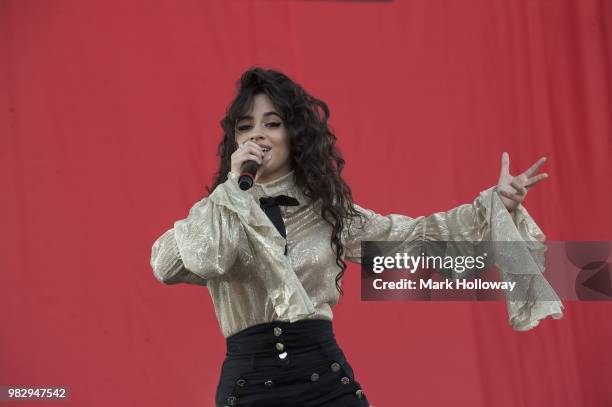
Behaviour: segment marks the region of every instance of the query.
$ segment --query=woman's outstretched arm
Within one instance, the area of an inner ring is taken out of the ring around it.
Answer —
[[[153,243],[150,263],[156,278],[166,284],[183,283],[205,285],[207,280],[227,273],[235,262],[240,245],[246,239],[238,214],[248,214],[254,201],[250,195],[238,187],[235,173],[230,172],[226,181],[218,186],[212,193],[195,204],[190,210],[187,218],[175,222],[173,228],[168,230]]]
[[[508,211],[495,186],[482,191],[472,204],[464,204],[447,211],[414,218],[398,214],[382,215],[371,210],[355,205],[356,209],[365,215],[366,221],[354,220],[343,232],[347,260],[359,263],[361,259],[361,241],[389,241],[406,242],[451,241],[479,242],[483,241],[500,242],[530,242],[513,246],[513,256],[498,256],[495,252],[496,264],[503,281],[525,274],[530,275],[535,289],[519,301],[507,301],[510,325],[516,330],[527,330],[536,326],[542,318],[550,316],[556,319],[561,318],[563,306],[552,288],[541,274],[544,270],[544,242],[546,237],[522,204],[518,203],[512,212]],[[497,250],[501,252],[509,246],[500,243]],[[461,247],[469,248],[469,244]]]
[[[350,223],[343,233],[345,246],[346,259],[352,262],[361,263],[361,241],[379,241],[412,242],[439,241],[481,241],[486,238],[490,222],[486,220],[488,213],[483,200],[491,200],[495,188],[491,187],[480,194],[472,204],[464,204],[444,212],[439,212],[426,216],[411,217],[403,214],[395,214],[383,215],[354,203],[354,207],[365,216],[365,220],[356,219]],[[513,219],[510,213],[505,213],[508,218],[512,223]],[[521,206],[515,211],[522,211],[525,209]]]

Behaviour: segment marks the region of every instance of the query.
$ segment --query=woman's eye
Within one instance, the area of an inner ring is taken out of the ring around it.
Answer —
[[[236,132],[239,133],[245,133],[250,131],[255,127],[251,124],[241,124],[236,126]],[[282,124],[282,122],[268,122],[270,123],[265,123],[264,126],[268,128],[279,128]]]
[[[240,125],[236,127],[239,132],[245,132],[251,129],[253,127],[250,125]]]

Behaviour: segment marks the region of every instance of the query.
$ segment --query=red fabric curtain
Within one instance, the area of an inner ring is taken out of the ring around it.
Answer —
[[[610,240],[612,65],[612,2],[604,0],[559,1],[433,0],[380,2],[342,1],[67,1],[0,1],[0,176],[2,180],[0,282],[0,385],[62,385],[70,387],[70,406],[212,405],[225,347],[206,288],[186,285],[165,286],[156,281],[148,264],[152,243],[204,195],[217,167],[216,147],[221,135],[219,123],[240,74],[253,64],[282,70],[331,107],[331,121],[348,164],[345,173],[357,203],[383,214],[427,215],[473,201],[480,191],[497,183],[502,151],[509,151],[512,174],[519,173],[545,154],[549,160],[542,169],[551,175],[530,192],[524,205],[550,240]],[[352,264],[345,277],[345,295],[335,310],[335,333],[373,405],[380,406],[603,406],[612,404],[612,328],[609,302],[567,303],[564,320],[546,320],[532,331],[519,333],[509,329],[504,303],[359,302],[359,267]]]

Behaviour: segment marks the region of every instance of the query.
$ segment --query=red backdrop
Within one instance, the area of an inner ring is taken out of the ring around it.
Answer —
[[[532,190],[524,204],[550,240],[611,239],[610,200],[612,2],[604,0],[559,1],[437,0],[381,2],[315,1],[19,1],[1,0],[0,5],[0,174],[3,190],[0,211],[4,227],[0,239],[0,385],[68,385],[72,399],[63,406],[211,406],[225,347],[206,287],[184,285],[164,286],[155,279],[149,265],[151,244],[204,195],[217,165],[216,146],[221,134],[219,123],[240,74],[253,64],[282,70],[330,105],[332,124],[347,162],[345,174],[358,204],[386,214],[424,215],[472,202],[480,191],[497,183],[502,150],[510,153],[511,173],[523,170],[545,154],[549,159],[543,168],[551,176]],[[606,406],[612,403],[611,303],[567,303],[564,320],[547,320],[530,332],[518,333],[509,329],[504,303],[389,303],[359,302],[359,266],[352,265],[345,277],[345,296],[334,310],[336,335],[375,407],[403,405],[428,406]]]

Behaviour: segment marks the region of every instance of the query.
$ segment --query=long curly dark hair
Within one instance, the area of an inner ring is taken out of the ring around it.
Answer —
[[[326,103],[308,94],[301,86],[279,71],[257,67],[252,67],[243,73],[237,84],[237,95],[227,108],[226,114],[220,122],[224,135],[218,146],[217,154],[220,158],[219,170],[215,175],[212,189],[207,187],[209,193],[226,180],[231,168],[231,155],[238,147],[235,140],[235,121],[250,110],[255,95],[263,93],[268,96],[280,115],[287,130],[290,143],[291,167],[294,171],[297,186],[314,202],[319,202],[323,219],[332,226],[330,245],[336,254],[336,263],[341,269],[335,279],[336,287],[342,296],[340,281],[346,269],[346,264],[343,259],[344,247],[341,241],[341,234],[347,220],[364,216],[354,209],[351,189],[341,177],[345,162],[336,144],[336,137],[328,126],[329,109]]]

